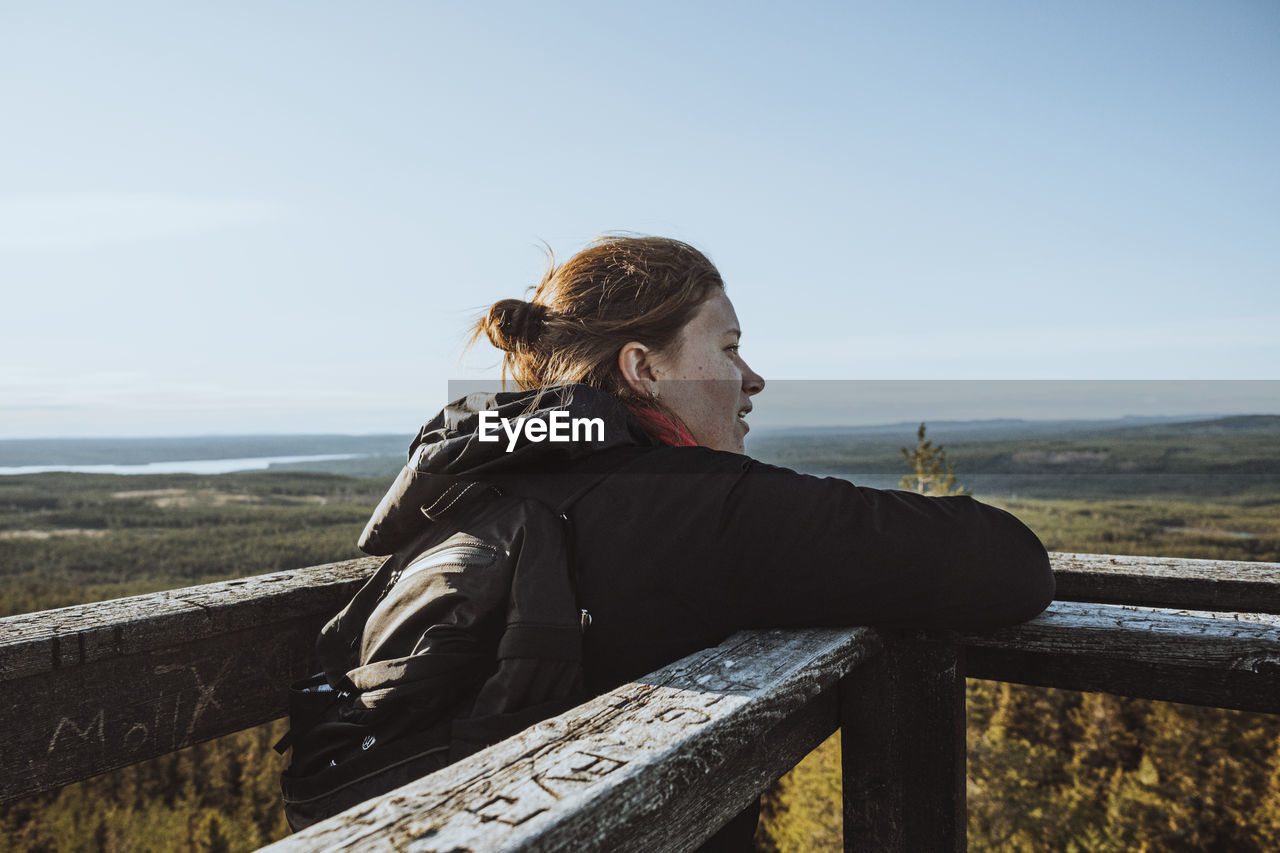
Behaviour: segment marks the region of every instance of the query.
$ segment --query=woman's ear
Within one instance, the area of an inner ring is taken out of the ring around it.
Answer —
[[[650,348],[638,342],[632,341],[623,346],[618,357],[619,368],[624,379],[633,392],[644,399],[656,395],[656,376],[654,370],[654,353]]]

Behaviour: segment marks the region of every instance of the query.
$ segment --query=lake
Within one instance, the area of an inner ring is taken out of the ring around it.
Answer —
[[[52,472],[66,472],[100,474],[170,474],[179,473],[214,474],[267,469],[271,464],[338,460],[359,458],[368,454],[325,454],[239,458],[165,461],[140,464],[40,465],[5,467],[0,466],[0,476]]]

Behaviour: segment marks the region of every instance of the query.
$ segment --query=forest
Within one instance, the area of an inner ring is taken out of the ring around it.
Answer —
[[[1274,850],[1280,842],[1280,717],[970,680],[968,687],[968,804],[970,849],[999,851]],[[354,543],[387,479],[292,469],[222,475],[99,475],[52,473],[0,477],[0,616],[357,557]],[[1280,418],[1261,418],[1050,437],[973,436],[945,442],[959,480],[978,496],[1018,514],[1055,551],[1280,561]],[[276,780],[284,761],[269,748],[284,728],[279,721],[0,807],[0,835],[13,850],[250,850],[286,833]],[[757,846],[764,851],[840,850],[839,744],[837,735],[766,792]],[[906,469],[900,449],[911,437],[855,437],[826,433],[761,437],[750,451],[767,462],[894,487]]]

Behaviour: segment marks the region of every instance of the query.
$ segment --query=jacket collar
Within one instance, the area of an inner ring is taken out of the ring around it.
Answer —
[[[423,511],[439,505],[449,488],[460,482],[495,479],[518,473],[559,470],[575,460],[615,447],[659,445],[615,397],[580,383],[522,392],[475,393],[454,401],[423,426],[409,448],[408,461],[376,509],[359,540],[359,548],[372,555],[392,554],[422,531],[430,521]],[[507,434],[498,429],[498,441],[480,441],[480,413],[489,411],[510,422],[518,418],[546,421],[550,430],[552,413],[564,411],[572,418],[598,418],[604,423],[603,439],[597,433],[571,441],[531,441],[522,429],[512,446]]]

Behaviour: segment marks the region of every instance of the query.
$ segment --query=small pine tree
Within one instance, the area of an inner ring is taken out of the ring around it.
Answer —
[[[925,439],[926,425],[922,422],[917,432],[917,446],[913,452],[902,446],[901,451],[912,473],[903,477],[899,484],[900,488],[935,497],[970,494],[969,490],[955,484],[955,463],[948,464],[944,448],[940,445],[934,447],[932,442]]]

